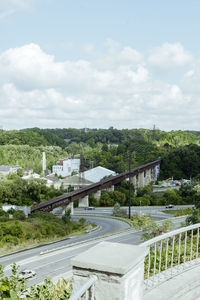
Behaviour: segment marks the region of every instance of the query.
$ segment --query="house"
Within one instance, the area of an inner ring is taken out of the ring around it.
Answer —
[[[80,167],[80,159],[66,158],[62,158],[55,164],[57,165],[53,165],[52,173],[55,174],[57,174],[59,176],[65,177],[73,175],[72,174],[72,172],[76,172],[79,173]]]
[[[42,178],[39,174],[35,173],[31,173],[33,174],[27,175],[25,177],[25,175],[21,178],[25,180],[35,179],[39,179],[45,181],[46,185],[47,186],[49,187],[53,185],[55,189],[60,189],[62,183],[57,177],[48,175],[49,176],[43,177]]]
[[[2,176],[6,176],[10,174],[16,173],[18,172],[16,171],[22,167],[18,165],[0,165],[0,175]]]

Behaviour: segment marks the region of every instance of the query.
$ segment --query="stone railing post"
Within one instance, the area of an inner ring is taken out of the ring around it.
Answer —
[[[142,247],[117,243],[103,242],[84,252],[71,260],[73,271],[73,278],[72,282],[73,286],[73,292],[77,291],[89,278],[92,274],[97,277],[94,288],[94,299],[97,300],[142,300],[143,298],[144,265],[144,259],[148,251],[146,247]]]

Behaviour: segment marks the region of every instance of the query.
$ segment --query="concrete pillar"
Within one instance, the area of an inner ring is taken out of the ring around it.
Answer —
[[[144,172],[142,172],[138,174],[138,188],[143,188],[144,186]]]
[[[101,190],[99,190],[97,191],[93,194],[95,198],[96,198],[99,203],[101,195]]]
[[[52,211],[56,214],[61,213],[61,215],[64,215],[66,211],[70,209],[71,211],[71,215],[75,214],[74,213],[74,207],[73,202],[70,202],[68,205],[61,207],[56,208]]]
[[[137,184],[137,179],[136,175],[131,178],[131,182],[134,186],[135,191],[134,192],[136,196],[137,194],[137,187],[138,189]]]
[[[103,300],[107,299],[120,300],[143,300],[144,260],[148,252],[146,247],[142,247],[117,243],[102,242],[97,245],[82,253],[71,260],[73,272],[72,287],[73,285],[73,293],[79,289],[89,278],[91,275],[95,275],[97,279],[94,285],[94,298],[90,298],[88,299]]]
[[[69,208],[71,211],[71,215],[75,214],[74,213],[74,206],[73,201],[71,202],[65,207],[65,211],[67,211]]]
[[[106,190],[111,192],[114,191],[114,185],[110,186],[112,187],[106,188]]]
[[[160,165],[156,165],[153,169],[152,167],[152,181],[156,181],[159,175],[160,167]]]
[[[146,170],[145,183],[145,185],[151,184],[149,183],[152,181],[151,174],[151,169],[147,169],[149,170]]]
[[[84,197],[79,199],[79,202],[78,207],[88,207],[89,205],[88,195]]]

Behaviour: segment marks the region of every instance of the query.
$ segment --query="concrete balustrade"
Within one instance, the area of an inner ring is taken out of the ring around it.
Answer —
[[[97,279],[94,285],[94,299],[97,300],[143,300],[143,295],[144,259],[148,252],[147,248],[136,246],[117,243],[102,242],[92,248],[72,259],[71,261],[73,272],[73,277],[72,281],[73,285],[73,292],[79,290],[87,281],[92,276],[96,276]]]

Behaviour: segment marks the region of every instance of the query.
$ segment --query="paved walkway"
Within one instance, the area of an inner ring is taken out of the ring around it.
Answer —
[[[145,293],[144,298],[144,300],[200,300],[200,264],[196,265],[195,265],[188,270],[181,273],[182,274],[177,275],[170,279],[160,284],[160,285]]]

